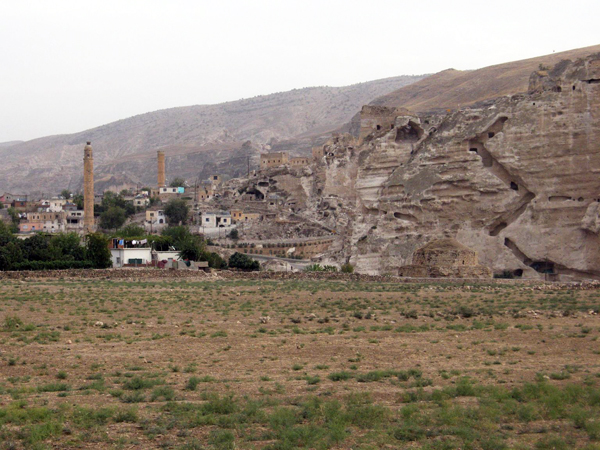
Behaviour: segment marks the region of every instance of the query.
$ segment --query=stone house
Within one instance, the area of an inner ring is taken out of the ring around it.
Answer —
[[[289,162],[290,166],[295,167],[305,167],[309,165],[309,158],[305,157],[294,157],[289,160]]]
[[[260,167],[262,170],[270,168],[278,167],[285,164],[289,163],[289,157],[288,153],[284,152],[279,152],[275,153],[260,154]]]
[[[231,210],[231,216],[233,223],[241,223],[253,221],[257,221],[262,219],[262,215],[258,213],[246,213],[241,210]]]

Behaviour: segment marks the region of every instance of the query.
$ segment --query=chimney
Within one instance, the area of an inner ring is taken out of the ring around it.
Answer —
[[[158,188],[164,187],[166,186],[165,167],[165,156],[163,151],[158,151],[157,153],[158,169]]]
[[[93,157],[93,151],[91,146],[91,142],[87,142],[87,144],[84,148],[84,232],[89,233],[94,231],[94,180]]]

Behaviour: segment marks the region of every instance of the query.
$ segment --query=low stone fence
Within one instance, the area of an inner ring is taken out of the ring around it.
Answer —
[[[258,280],[296,280],[300,281],[321,280],[348,282],[363,282],[436,285],[453,289],[465,289],[476,288],[492,289],[496,287],[510,285],[531,290],[585,290],[600,289],[600,282],[596,281],[570,282],[549,282],[538,280],[493,279],[425,278],[404,278],[387,275],[376,275],[352,274],[332,272],[247,272],[227,270],[209,272],[186,270],[173,270],[149,268],[121,268],[117,269],[78,269],[43,271],[30,271],[0,272],[0,280],[51,279],[90,279],[123,280],[131,281],[136,280],[174,279],[219,280],[237,279]]]

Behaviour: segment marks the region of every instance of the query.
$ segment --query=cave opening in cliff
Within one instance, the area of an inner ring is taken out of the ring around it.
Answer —
[[[407,125],[398,128],[396,133],[395,142],[417,142],[423,137],[424,131],[419,125],[412,121],[409,121]]]
[[[377,130],[381,130],[381,125],[377,125],[376,128]]]
[[[512,181],[510,183],[510,188],[513,190],[518,191],[519,189],[518,184]]]
[[[523,275],[523,269],[516,269],[515,271],[514,269],[513,275],[516,277],[522,277]]]
[[[495,133],[493,132],[489,132],[488,134],[488,138],[493,138],[495,135]]]
[[[534,261],[534,262],[530,264],[530,267],[537,271],[537,272],[545,274],[554,274],[555,272],[555,266],[553,262],[549,261]]]
[[[485,168],[486,167],[491,167],[493,164],[493,159],[491,155],[485,148],[482,142],[475,140],[469,141],[469,150],[478,154],[480,157]]]

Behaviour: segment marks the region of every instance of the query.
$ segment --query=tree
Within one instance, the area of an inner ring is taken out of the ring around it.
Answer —
[[[91,233],[86,236],[86,259],[92,262],[95,268],[108,268],[112,267],[111,253],[108,247],[109,241],[102,233]]]
[[[106,212],[109,208],[114,206],[119,207],[125,211],[127,216],[135,215],[135,208],[132,203],[125,200],[122,195],[114,193],[110,191],[105,191],[103,197],[102,204],[95,208],[101,213]]]
[[[19,213],[14,207],[9,207],[7,210],[12,222],[12,226],[11,228],[12,232],[18,232],[18,227],[20,222],[20,218]]]
[[[197,240],[190,237],[179,243],[178,247],[179,249],[179,255],[183,260],[200,261],[205,260],[203,258],[204,254],[204,250]]]
[[[130,223],[119,230],[119,237],[124,237],[128,238],[141,237],[146,234],[145,229],[140,226],[134,223]]]
[[[259,262],[242,253],[236,252],[229,259],[229,267],[233,268],[237,268],[248,271],[257,271],[261,268]]]
[[[11,265],[16,262],[20,262],[22,259],[22,255],[15,236],[13,234],[9,226],[0,220],[0,270],[6,270],[10,269]],[[17,254],[19,258],[16,258]]]
[[[60,254],[60,259],[64,261],[81,261],[85,260],[85,248],[81,246],[81,239],[77,233],[71,232],[73,233],[61,233],[53,236],[50,240],[50,246]]]
[[[71,192],[71,191],[67,189],[63,189],[60,193],[61,196],[66,199],[70,199],[72,193]]]
[[[101,228],[106,229],[117,229],[121,227],[125,222],[127,218],[125,210],[123,208],[116,206],[111,206],[104,212],[100,216],[100,220],[99,224]]]
[[[161,232],[162,236],[169,237],[174,245],[177,246],[189,238],[193,237],[189,230],[186,226],[171,226],[166,228]]]
[[[82,194],[75,194],[72,200],[77,206],[78,211],[79,210],[83,210],[84,208],[84,198]]]
[[[236,242],[239,238],[239,233],[237,229],[233,229],[229,234],[229,236],[228,237],[233,240],[236,240]]]
[[[189,212],[189,208],[184,200],[175,198],[168,201],[165,207],[164,212],[169,224],[175,225],[180,224],[186,224]]]
[[[175,180],[174,178],[170,184],[170,187],[181,187],[185,186],[186,182],[186,180],[180,177],[176,177]]]

